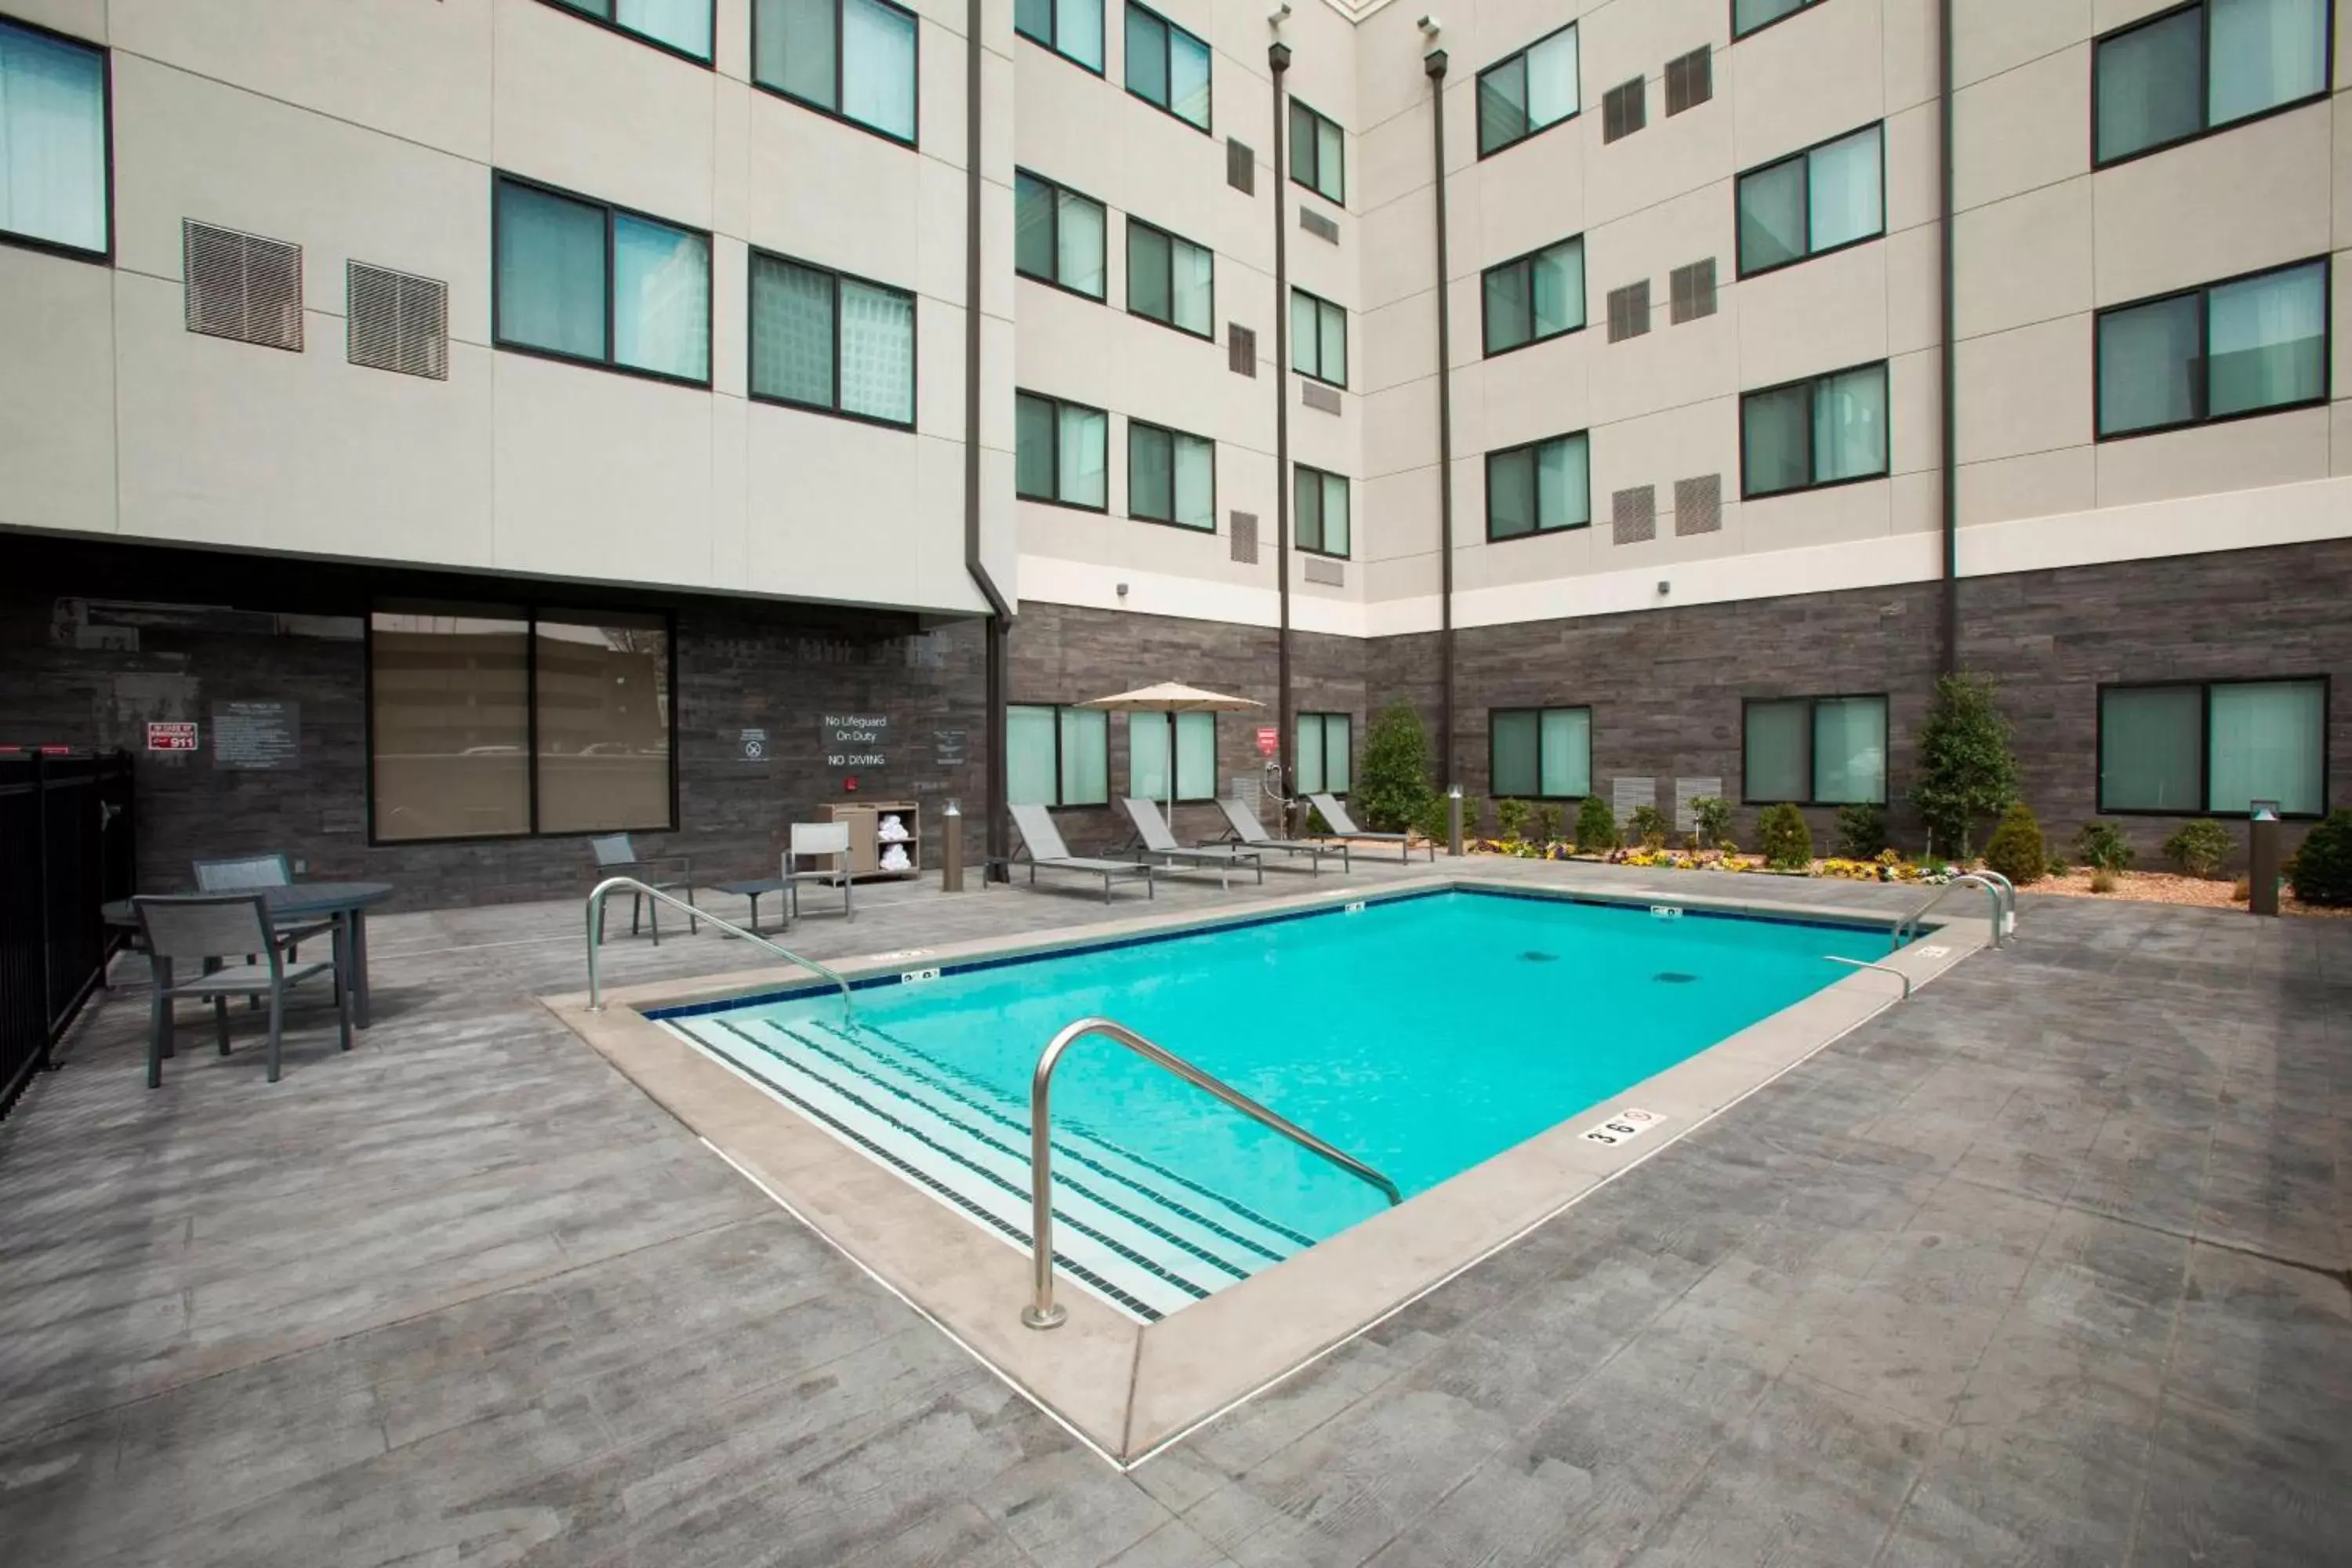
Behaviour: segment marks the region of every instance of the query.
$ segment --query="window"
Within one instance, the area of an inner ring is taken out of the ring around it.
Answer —
[[[1106,217],[1103,205],[1024,171],[1016,171],[1016,272],[1100,301],[1106,296]]]
[[[0,237],[101,258],[110,251],[108,62],[104,51],[47,32],[0,20]]]
[[[2253,800],[2275,800],[2283,816],[2316,817],[2327,809],[2326,771],[2328,682],[2320,679],[2103,687],[2100,691],[2098,810],[2103,814],[2246,816]]]
[[[1214,532],[1215,529],[1214,445],[1211,440],[1129,418],[1129,517]]]
[[[1344,134],[1335,122],[1294,99],[1289,101],[1288,122],[1290,178],[1333,202],[1345,205]]]
[[[1580,110],[1577,32],[1573,23],[1480,72],[1476,92],[1479,156],[1486,157],[1576,115]]]
[[[1104,75],[1104,0],[1015,0],[1015,30],[1096,74]]]
[[[1294,463],[1294,543],[1298,550],[1343,559],[1350,553],[1349,489],[1346,477]]]
[[[750,396],[912,429],[915,411],[915,296],[911,293],[753,249],[750,266]]]
[[[1293,368],[1298,373],[1336,386],[1347,385],[1347,319],[1344,308],[1294,287],[1291,302],[1291,331]]]
[[[2327,401],[2329,384],[2329,263],[2326,258],[2104,310],[2096,316],[2096,427],[2100,438],[2142,434]]]
[[[1822,2],[1822,0],[1733,0],[1733,36],[1735,39],[1742,37],[1771,23]]]
[[[1790,803],[1819,805],[1886,803],[1886,699],[1883,696],[1840,696],[1746,702],[1744,706],[1743,800],[1748,804]]]
[[[1215,715],[1205,712],[1171,713],[1135,712],[1128,715],[1131,796],[1156,801],[1214,801],[1217,797]]]
[[[1670,118],[1712,99],[1711,47],[1707,46],[1701,47],[1667,62],[1665,69],[1666,114]]]
[[[1295,790],[1300,795],[1317,791],[1344,795],[1351,789],[1350,755],[1350,715],[1344,713],[1301,713],[1295,716]]]
[[[1716,262],[1712,257],[1675,269],[1670,273],[1670,319],[1675,325],[1715,314],[1717,308]]]
[[[887,0],[758,0],[753,16],[753,79],[756,84],[793,100],[912,146],[917,141],[918,23],[914,13]]]
[[[500,345],[708,386],[709,383],[710,247],[709,235],[500,175],[495,186],[494,340]]]
[[[1496,710],[1490,713],[1490,791],[1495,797],[1577,798],[1591,795],[1591,709],[1575,708]]]
[[[1055,706],[1008,705],[1006,711],[1007,800],[1011,804],[1034,804],[1051,806],[1097,805],[1108,804],[1108,714],[1100,710]]]
[[[1884,476],[1888,472],[1887,371],[1884,362],[1744,395],[1741,402],[1743,496],[1752,498]]]
[[[376,610],[371,616],[368,650],[372,824],[377,843],[674,827],[671,633],[665,617],[620,612],[539,612],[477,605]]]
[[[1490,542],[1589,526],[1591,521],[1588,436],[1578,433],[1486,454],[1486,534]]]
[[[1603,141],[1605,145],[1641,130],[1646,125],[1646,78],[1637,77],[1604,92]]]
[[[1213,341],[1213,254],[1208,249],[1129,216],[1128,222],[1128,307],[1130,312]]]
[[[705,65],[711,61],[715,6],[712,0],[550,0],[554,5],[601,22],[614,29]]]
[[[1016,395],[1016,492],[1022,498],[1107,511],[1107,415],[1104,411],[1022,391]]]
[[[1737,190],[1738,270],[1741,277],[1751,276],[1881,237],[1884,232],[1882,128],[1874,125],[1739,175]]]
[[[1482,310],[1485,353],[1490,356],[1581,329],[1586,323],[1582,243],[1580,237],[1557,243],[1525,257],[1490,268],[1483,274]]]
[[[1204,132],[1211,130],[1211,54],[1206,43],[1154,12],[1128,0],[1124,61],[1128,91]]]
[[[2158,150],[2260,115],[2319,99],[2328,90],[2330,0],[2203,0],[2105,37],[2094,46],[2095,163],[2102,165]]]

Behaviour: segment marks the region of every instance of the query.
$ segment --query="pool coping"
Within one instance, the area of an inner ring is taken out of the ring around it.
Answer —
[[[1018,1317],[1031,1291],[1029,1254],[956,1214],[923,1190],[842,1142],[646,1015],[806,988],[812,972],[782,965],[610,990],[604,1012],[589,1012],[584,993],[541,998],[552,1014],[751,1181],[1114,1463],[1130,1468],[1194,1428],[1318,1359],[1669,1147],[1901,998],[1894,976],[1859,969],[1700,1052],[1364,1222],[1154,1323],[1139,1323],[1078,1288],[1056,1292],[1068,1320],[1051,1332],[1026,1329]],[[925,968],[1182,934],[1457,889],[1560,901],[1678,908],[1697,913],[1885,927],[1886,911],[1647,889],[1550,889],[1468,873],[1364,889],[1342,887],[1251,905],[1127,919],[1012,939],[986,938],[834,962],[851,981],[893,981],[916,959]],[[1934,936],[1881,960],[1916,984],[1927,984],[1990,940],[1985,919],[1933,919]],[[1588,1140],[1587,1131],[1630,1107],[1662,1119],[1652,1131],[1612,1146]]]

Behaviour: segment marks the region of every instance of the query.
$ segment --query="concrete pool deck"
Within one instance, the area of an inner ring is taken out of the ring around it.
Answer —
[[[746,1182],[562,1026],[534,998],[581,985],[576,903],[393,915],[374,923],[377,1025],[343,1058],[317,1012],[297,1011],[281,1085],[264,1086],[251,1033],[225,1061],[190,1027],[161,1092],[141,1087],[144,995],[131,973],[0,1131],[0,1541],[32,1563],[634,1563],[1276,1564],[2327,1562],[2352,1523],[2352,1298],[2345,1280],[2352,1189],[2352,925],[2027,896],[2015,948],[1976,955],[1575,1208],[1132,1472],[1117,1473]],[[890,888],[795,932],[816,958],[1095,923],[1106,911],[1083,896]],[[709,936],[608,947],[615,985],[743,969],[743,946]],[[1689,894],[1718,878],[1475,860],[1475,875]],[[1787,880],[1773,898],[1902,910],[1916,890]],[[1258,896],[1191,879],[1160,909],[1228,909]],[[1364,865],[1350,882],[1387,887],[1433,871]]]

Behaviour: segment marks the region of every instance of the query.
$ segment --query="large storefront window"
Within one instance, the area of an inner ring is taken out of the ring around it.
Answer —
[[[378,843],[674,827],[670,628],[660,616],[449,606],[376,611],[369,626],[372,833]]]

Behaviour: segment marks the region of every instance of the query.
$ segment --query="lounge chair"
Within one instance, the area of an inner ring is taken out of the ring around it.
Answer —
[[[1235,799],[1220,799],[1219,804],[1235,837],[1244,846],[1262,851],[1274,850],[1291,856],[1304,855],[1309,857],[1311,873],[1319,877],[1320,859],[1327,856],[1336,856],[1342,860],[1343,874],[1349,869],[1349,849],[1345,842],[1278,838],[1269,834],[1252,808]]]
[[[1205,868],[1215,868],[1221,876],[1221,887],[1229,889],[1229,872],[1238,864],[1255,870],[1257,882],[1264,883],[1263,858],[1255,848],[1227,844],[1187,847],[1180,844],[1154,802],[1135,797],[1122,797],[1121,805],[1134,826],[1145,851],[1165,862],[1182,862]]]
[[[1401,847],[1402,859],[1409,862],[1412,837],[1410,833],[1373,832],[1358,828],[1336,796],[1328,793],[1312,793],[1307,797],[1329,826],[1332,837],[1376,842],[1398,842]],[[1428,844],[1430,860],[1433,863],[1435,845],[1433,840]]]
[[[1148,897],[1156,898],[1150,866],[1135,862],[1071,856],[1045,806],[1034,804],[1011,805],[1010,814],[1030,867],[1030,883],[1034,887],[1037,869],[1069,871],[1102,877],[1105,903],[1110,902],[1112,882],[1117,879],[1140,876],[1146,884]]]

